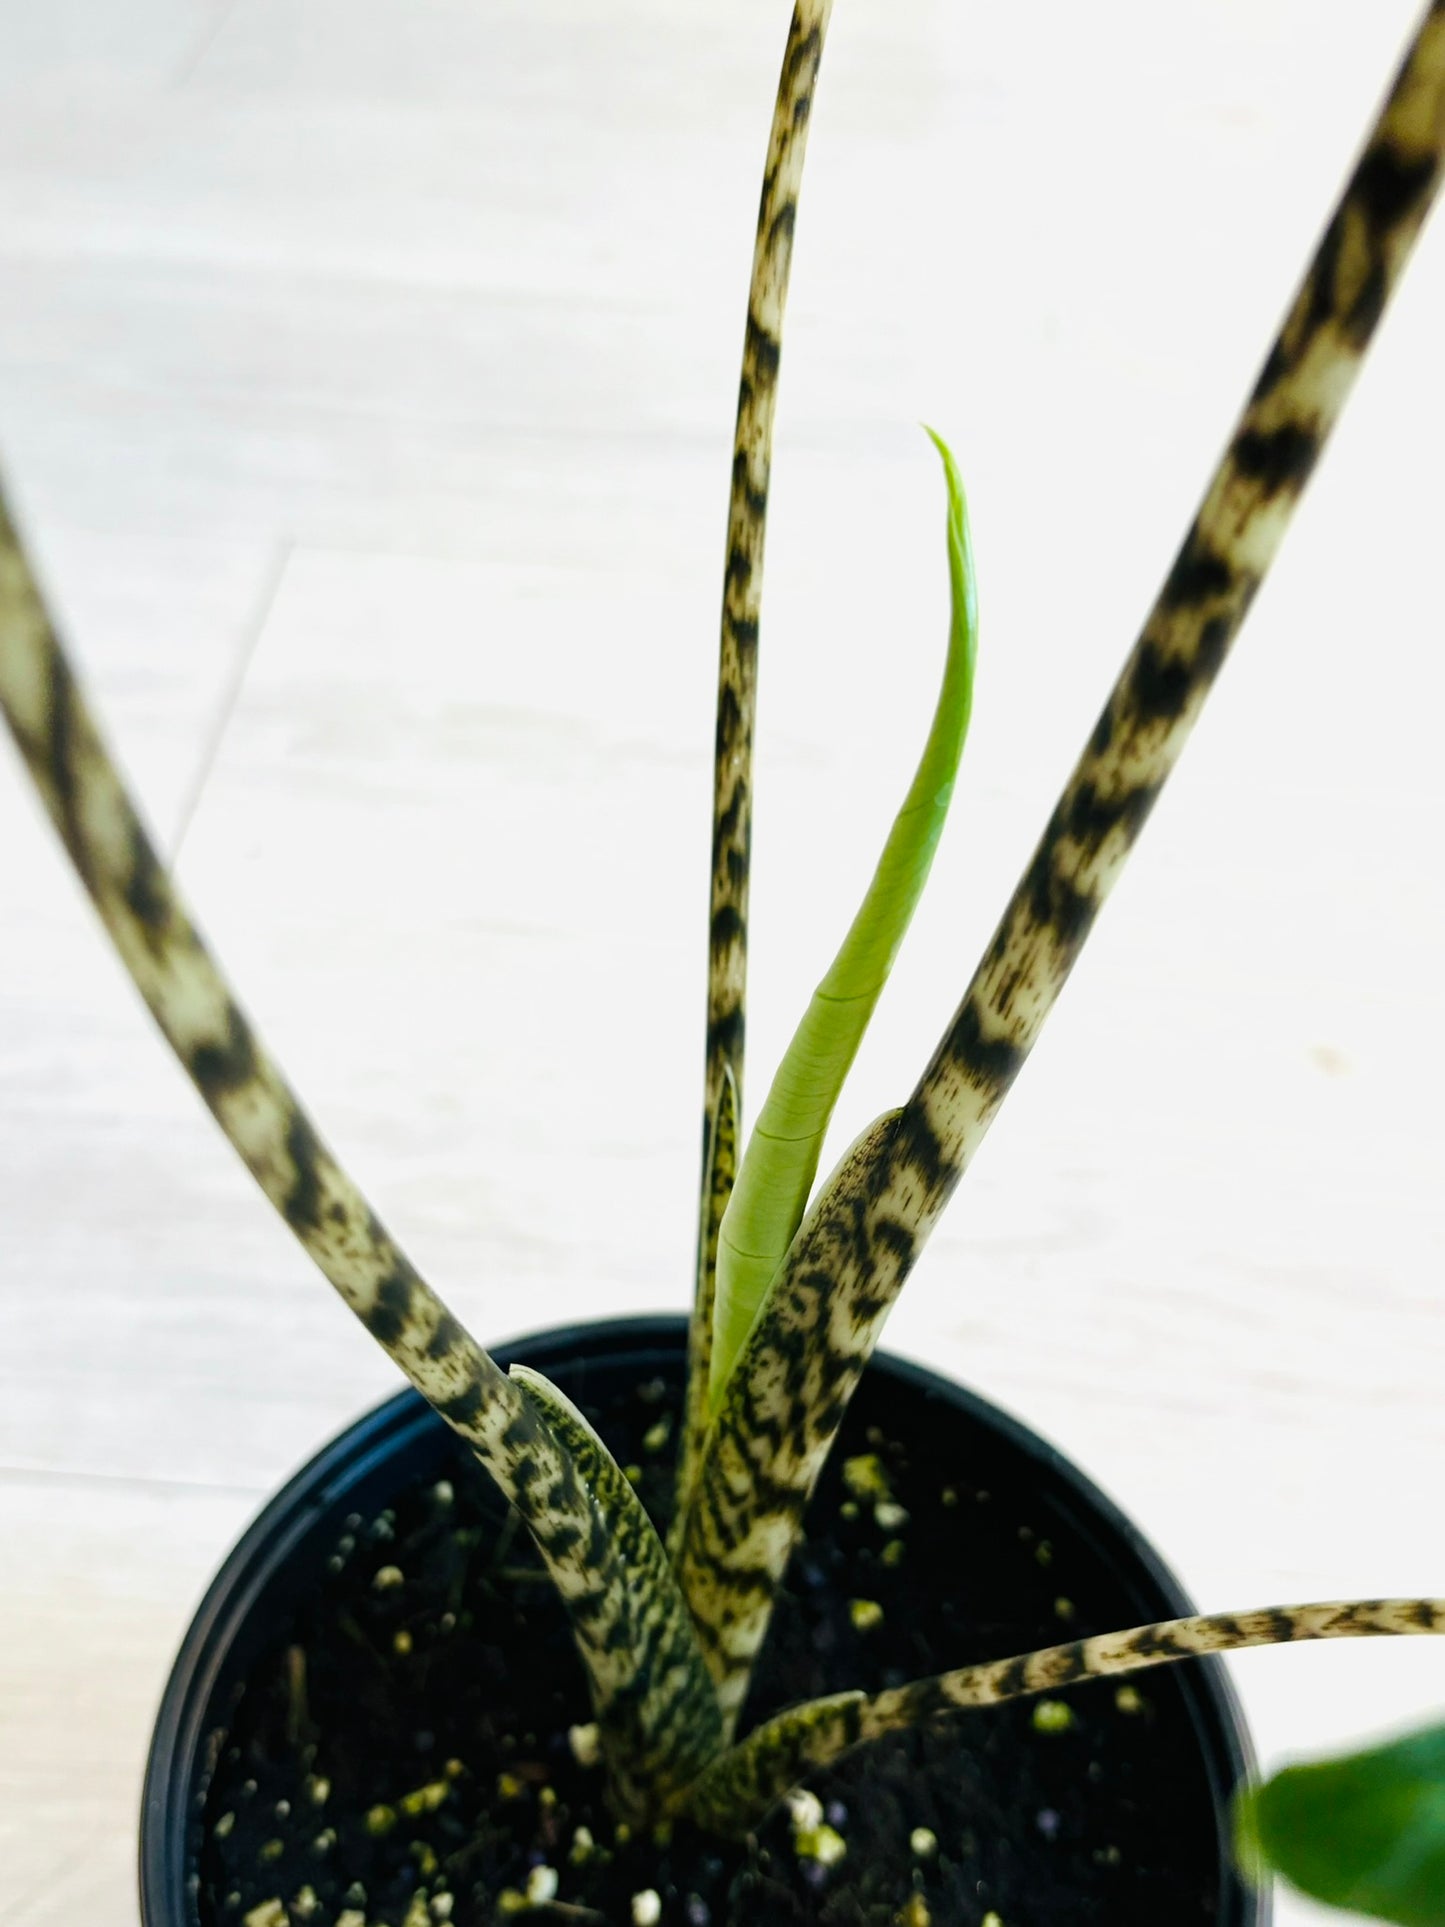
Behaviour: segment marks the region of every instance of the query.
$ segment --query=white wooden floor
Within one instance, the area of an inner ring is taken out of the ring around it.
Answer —
[[[753,211],[788,0],[0,0],[0,452],[59,609],[153,820],[261,1026],[395,1230],[482,1336],[684,1301],[697,1133],[711,686],[731,420]],[[970,1381],[1057,1438],[1137,1515],[1207,1606],[1445,1587],[1439,1497],[1445,1421],[1442,613],[1445,229],[1436,224],[1207,720],[1044,1040],[893,1322],[891,1342]],[[925,724],[945,623],[941,487],[918,418],[951,435],[971,486],[986,623],[974,739],[935,884],[844,1105],[844,1136],[904,1093],[943,1026],[1143,612],[1409,27],[1411,0],[1255,0],[1251,6],[839,0],[815,124],[785,364],[764,642],[751,1070],[754,1097],[859,891]],[[393,1378],[267,1212],[152,1034],[7,754],[0,758],[0,1876],[11,1927],[133,1922],[133,1825],[149,1723],[171,1653],[208,1573],[267,1490]],[[1267,1759],[1445,1705],[1445,1654],[1417,1645],[1251,1655],[1235,1671]]]

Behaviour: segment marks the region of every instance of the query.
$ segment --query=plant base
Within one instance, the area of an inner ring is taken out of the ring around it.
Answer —
[[[143,1879],[146,1927],[421,1927],[432,1921],[477,1927],[529,1906],[540,1921],[675,1922],[695,1927],[811,1921],[1059,1927],[1259,1926],[1265,1913],[1226,1865],[1224,1801],[1245,1760],[1237,1713],[1217,1668],[1170,1669],[1123,1690],[1109,1683],[953,1720],[867,1748],[808,1784],[815,1801],[777,1812],[742,1846],[688,1828],[618,1837],[586,1749],[586,1694],[560,1607],[489,1484],[414,1396],[405,1393],[351,1431],[267,1508],[202,1607],[163,1710],[148,1782]],[[1177,1586],[1119,1514],[1046,1446],[988,1407],[914,1368],[883,1360],[869,1371],[820,1488],[743,1725],[787,1702],[852,1685],[873,1689],[941,1668],[1190,1609]],[[681,1373],[682,1321],[645,1320],[550,1335],[504,1350],[552,1375],[607,1435],[657,1516],[667,1507]]]

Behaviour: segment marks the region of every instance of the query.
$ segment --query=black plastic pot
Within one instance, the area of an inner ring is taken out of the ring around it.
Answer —
[[[419,1397],[405,1390],[348,1429],[293,1478],[251,1524],[210,1587],[183,1642],[160,1708],[145,1779],[140,1848],[141,1915],[145,1927],[214,1927],[201,1909],[198,1867],[206,1796],[242,1683],[292,1610],[315,1585],[345,1515],[380,1509],[410,1483],[436,1478],[454,1447],[449,1433]],[[1194,1611],[1179,1584],[1128,1519],[1057,1451],[995,1407],[916,1366],[881,1354],[871,1365],[848,1416],[858,1439],[906,1414],[914,1453],[935,1468],[966,1467],[979,1482],[1025,1485],[1041,1537],[1076,1547],[1105,1574],[1109,1609],[1119,1627]],[[1249,1745],[1236,1699],[1219,1663],[1205,1660],[1150,1675],[1188,1709],[1182,1725],[1195,1756],[1181,1765],[1181,1780],[1210,1811],[1199,1824],[1200,1858],[1212,1857],[1218,1880],[1218,1908],[1199,1927],[1267,1927],[1269,1900],[1235,1874],[1228,1851],[1228,1798],[1250,1763]],[[542,1333],[496,1349],[499,1362],[521,1361],[543,1371],[580,1404],[618,1376],[680,1379],[686,1322],[654,1316]]]

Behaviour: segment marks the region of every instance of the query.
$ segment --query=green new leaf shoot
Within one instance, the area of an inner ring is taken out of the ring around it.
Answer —
[[[976,590],[965,497],[955,461],[941,437],[927,430],[943,461],[948,495],[947,541],[952,607],[949,643],[942,686],[929,735],[909,793],[895,821],[864,901],[788,1047],[749,1140],[719,1237],[710,1390],[713,1410],[805,1210],[832,1111],[927,879],[948,809],[971,713],[977,636]]]
[[[1271,1868],[1311,1897],[1342,1909],[1406,1927],[1445,1927],[1445,1727],[1444,1723],[1350,1756],[1287,1767],[1261,1786],[1241,1794],[1236,1809],[1236,1848],[1241,1864],[1252,1874]]]

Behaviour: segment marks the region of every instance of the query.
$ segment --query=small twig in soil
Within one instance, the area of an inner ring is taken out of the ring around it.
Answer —
[[[457,1529],[453,1536],[459,1557],[456,1569],[449,1583],[446,1608],[454,1615],[460,1611],[467,1589],[473,1563],[482,1541],[483,1535],[481,1528]]]
[[[390,1670],[386,1660],[366,1632],[351,1613],[338,1610],[336,1623],[340,1630],[364,1652],[382,1675],[390,1679]]]
[[[293,1748],[299,1748],[310,1726],[307,1696],[307,1674],[305,1649],[294,1644],[288,1648],[286,1657],[288,1696],[286,1730],[288,1742]]]

